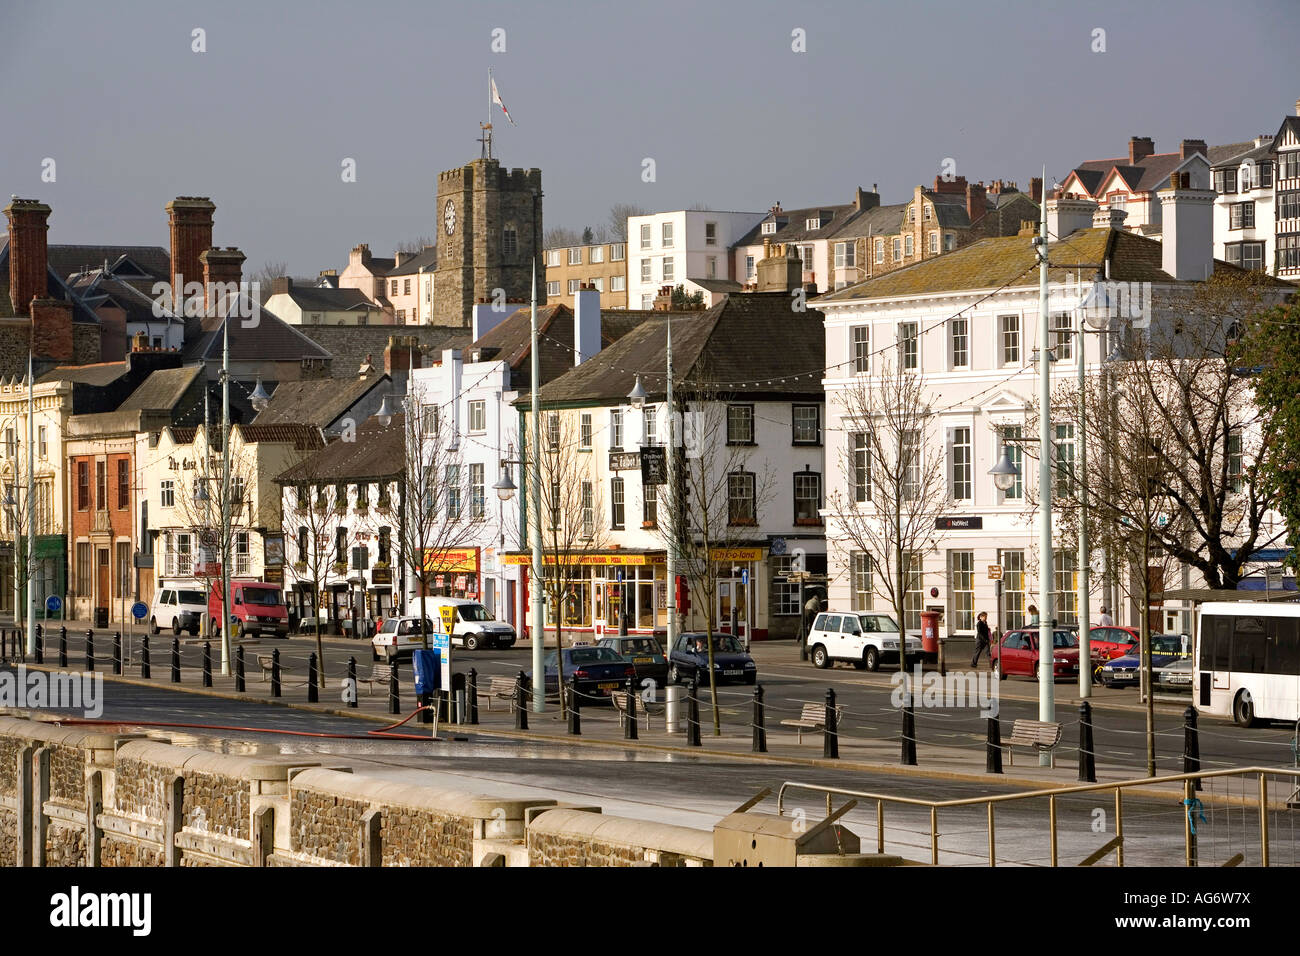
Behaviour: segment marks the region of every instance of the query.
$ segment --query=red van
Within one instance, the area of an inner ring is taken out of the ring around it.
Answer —
[[[231,615],[237,622],[236,633],[242,635],[255,635],[288,637],[288,616],[279,585],[264,582],[232,580],[230,584],[231,592]],[[220,634],[222,611],[221,582],[214,581],[210,592],[209,613],[214,634]]]

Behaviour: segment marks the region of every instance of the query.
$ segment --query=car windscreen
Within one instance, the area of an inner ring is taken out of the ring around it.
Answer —
[[[862,631],[867,633],[880,632],[886,632],[897,633],[899,629],[896,623],[888,615],[874,614],[860,614],[859,618],[861,623]]]
[[[601,644],[625,655],[631,655],[662,654],[662,650],[656,640],[648,639],[614,640]]]
[[[721,636],[714,639],[714,651],[724,653],[744,653],[744,646],[737,638],[730,636]]]
[[[204,599],[203,592],[196,590],[183,590],[177,592],[179,603],[186,604],[196,604],[200,605],[204,603]]]
[[[1182,654],[1182,640],[1180,636],[1174,635],[1150,635],[1152,654]]]
[[[469,622],[477,622],[490,621],[494,620],[492,615],[484,606],[477,604],[463,605],[457,607],[457,612],[461,620]]]
[[[280,602],[280,595],[278,590],[267,588],[246,587],[242,590],[244,603],[262,606],[278,606]]]
[[[590,647],[573,648],[569,652],[569,662],[576,667],[591,664],[620,663],[622,659],[619,654],[607,647],[594,646]]]
[[[1079,645],[1079,640],[1076,633],[1068,631],[1055,631],[1054,634],[1053,644],[1054,648],[1077,648]]]

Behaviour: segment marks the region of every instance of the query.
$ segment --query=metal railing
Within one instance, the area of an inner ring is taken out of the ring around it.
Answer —
[[[986,808],[987,866],[997,866],[995,807],[1037,799],[1047,799],[1051,866],[1059,866],[1060,846],[1058,822],[1058,801],[1075,795],[1113,791],[1115,821],[1113,837],[1078,863],[1089,867],[1114,851],[1118,867],[1124,865],[1125,838],[1124,819],[1124,792],[1143,787],[1142,800],[1172,800],[1182,805],[1185,866],[1200,866],[1199,838],[1207,837],[1203,813],[1201,819],[1202,833],[1198,835],[1196,814],[1203,808],[1197,795],[1205,781],[1242,779],[1243,785],[1240,798],[1208,796],[1216,804],[1240,806],[1244,809],[1240,839],[1246,838],[1245,809],[1257,811],[1259,865],[1270,866],[1270,813],[1289,812],[1300,818],[1300,768],[1269,768],[1257,766],[1033,790],[1018,793],[943,800],[932,800],[845,789],[795,781],[784,781],[777,794],[777,814],[784,816],[787,789],[826,794],[828,813],[832,795],[876,801],[877,853],[885,853],[885,808],[887,804],[928,810],[930,863],[938,866],[940,844],[939,811],[982,806]],[[1289,778],[1285,790],[1291,795],[1270,803],[1268,776]],[[1223,865],[1235,866],[1246,860],[1244,851],[1227,858]],[[1145,788],[1181,783],[1181,791],[1172,789],[1160,794]],[[1257,778],[1249,796],[1245,784],[1252,777]],[[1293,824],[1292,859],[1295,855]]]

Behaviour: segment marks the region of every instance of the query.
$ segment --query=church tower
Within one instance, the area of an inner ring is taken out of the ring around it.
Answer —
[[[532,266],[536,264],[538,303],[545,303],[545,266],[542,254],[542,202],[541,171],[537,169],[503,169],[497,159],[483,158],[439,174],[436,207],[439,231],[433,314],[434,324],[470,326],[473,305],[480,300],[490,303],[502,297],[514,306],[531,298]]]

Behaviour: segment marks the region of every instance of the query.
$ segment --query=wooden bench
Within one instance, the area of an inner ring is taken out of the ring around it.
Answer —
[[[393,673],[393,665],[388,663],[373,663],[369,677],[357,677],[357,683],[368,685],[368,695],[373,695],[373,688],[376,683],[381,683],[386,689]]]
[[[1010,763],[1014,765],[1014,747],[1025,747],[1038,751],[1047,750],[1051,757],[1050,765],[1054,768],[1054,750],[1061,740],[1062,730],[1061,724],[1029,719],[1016,719],[1013,724],[1012,735],[1001,743],[1010,758]]]
[[[780,725],[796,727],[798,734],[798,742],[802,743],[802,733],[807,732],[816,733],[825,732],[827,712],[826,704],[804,703],[799,719],[787,719],[780,721]],[[842,715],[842,707],[836,706],[836,723],[838,728]]]
[[[480,685],[476,695],[480,698],[486,698],[488,702],[488,708],[491,712],[493,700],[501,700],[513,702],[516,694],[517,678],[494,676],[489,679],[486,689]]]
[[[257,661],[261,669],[262,674],[261,681],[266,683],[269,679],[272,671],[273,655],[269,654],[257,654]],[[285,666],[282,661],[280,666],[282,678],[286,670]]]
[[[636,706],[637,717],[644,719],[646,731],[650,729],[650,716],[658,716],[664,713],[664,706],[656,702],[648,702],[638,695]],[[627,703],[628,691],[615,691],[610,692],[611,703],[618,714],[620,727],[624,727],[628,712]]]

